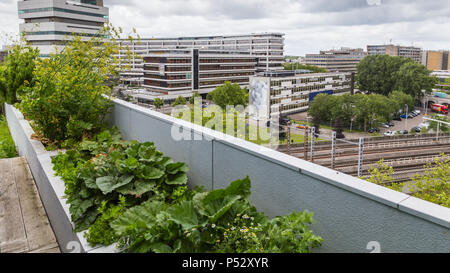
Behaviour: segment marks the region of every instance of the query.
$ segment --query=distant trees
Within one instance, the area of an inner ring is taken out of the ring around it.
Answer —
[[[194,92],[190,99],[189,98],[189,103],[192,104],[194,104],[196,98],[199,97],[201,98],[201,96],[198,91],[194,91]]]
[[[309,70],[313,72],[313,73],[317,73],[328,72],[328,70],[327,69],[312,65],[303,64],[297,63],[284,63],[283,66],[284,70]]]
[[[153,104],[156,108],[157,109],[161,109],[161,108],[164,104],[164,103],[163,99],[159,98],[155,98]]]
[[[436,77],[430,76],[430,71],[427,70],[425,66],[414,62],[412,60],[401,57],[394,57],[386,55],[371,55],[364,58],[357,66],[357,74],[356,79],[361,90],[369,91],[369,93],[374,93],[387,96],[395,90],[399,90],[407,94],[411,95],[418,100],[422,98],[422,90],[426,90],[429,93],[437,82]]]
[[[248,92],[246,89],[242,89],[239,84],[226,81],[223,85],[218,87],[214,90],[208,94],[207,99],[211,100],[217,105],[224,109],[228,106],[235,106],[240,105],[244,106],[244,107],[248,105]]]
[[[409,94],[418,99],[422,99],[423,95],[422,90],[425,90],[429,95],[432,91],[432,90],[438,82],[437,78],[433,76],[430,76],[430,71],[428,71],[426,67],[420,64],[413,62],[408,62],[401,66],[399,70],[396,74],[396,82],[395,89],[403,92]]]
[[[186,105],[187,101],[186,100],[183,96],[179,96],[172,105],[174,107],[180,105]]]
[[[346,127],[348,128],[352,123],[354,127],[364,128],[365,132],[368,126],[378,126],[380,123],[389,121],[393,118],[392,114],[398,112],[408,104],[412,108],[414,99],[410,96],[399,91],[394,91],[389,97],[377,94],[364,95],[360,94],[352,95],[347,94],[340,96],[335,96],[323,94],[318,95],[311,104],[308,112],[310,116],[323,122],[330,122],[340,133],[342,128]]]

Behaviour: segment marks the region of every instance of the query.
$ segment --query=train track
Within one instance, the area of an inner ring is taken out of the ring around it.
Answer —
[[[445,135],[436,140],[436,136],[430,136],[418,138],[392,139],[368,141],[364,144],[363,155],[362,175],[367,177],[370,169],[383,159],[386,164],[394,169],[394,183],[406,182],[411,180],[416,174],[422,175],[426,172],[424,166],[429,164],[434,167],[435,159],[443,153],[447,155],[450,154],[450,135]],[[354,176],[358,176],[358,162],[359,148],[356,144],[341,143],[337,142],[335,152],[335,161],[333,166],[331,160],[331,147],[330,143],[316,143],[314,149],[314,163],[331,168],[332,166],[336,170]],[[292,147],[288,153],[287,148],[282,146],[279,150],[298,158],[304,159],[305,152],[303,146]],[[308,159],[311,160],[311,154],[308,150]]]

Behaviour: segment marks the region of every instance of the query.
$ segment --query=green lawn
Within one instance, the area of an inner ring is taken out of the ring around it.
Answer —
[[[15,147],[15,144],[10,134],[8,126],[4,116],[2,116],[4,115],[0,116],[0,158],[11,158],[16,156],[17,155]]]

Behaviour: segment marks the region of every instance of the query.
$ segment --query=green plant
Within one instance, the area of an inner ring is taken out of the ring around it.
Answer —
[[[435,158],[434,164],[427,164],[426,171],[424,175],[417,175],[412,179],[412,183],[409,190],[413,192],[413,196],[450,208],[450,157],[446,156],[445,154],[441,154],[441,156]]]
[[[267,245],[267,252],[273,251],[282,252],[307,252],[321,244],[322,239],[312,235],[306,225],[310,223],[311,215],[299,213],[290,215],[286,218],[276,218],[270,221],[263,213],[259,213],[247,200],[250,193],[250,181],[248,177],[244,179],[232,182],[226,189],[215,190],[210,192],[199,192],[193,195],[192,199],[172,204],[156,201],[150,201],[130,209],[110,224],[121,238],[120,245],[128,252],[180,253],[209,252],[263,252],[264,248],[260,245]],[[238,228],[241,234],[237,233]]]
[[[4,66],[0,71],[0,105],[4,102],[11,104],[18,102],[18,95],[22,95],[27,86],[32,87],[35,81],[34,78],[33,73],[36,61],[39,55],[39,50],[27,44],[23,37],[12,48],[7,56],[5,60]]]
[[[214,101],[215,104],[219,106],[224,110],[225,110],[227,106],[236,106],[240,105],[244,106],[244,107],[248,105],[248,92],[246,89],[242,89],[239,84],[226,81],[223,85],[218,87],[211,92],[207,95],[207,99]]]
[[[174,107],[180,105],[186,105],[187,101],[186,100],[183,96],[178,96],[178,97],[174,102],[172,105]]]
[[[154,101],[154,105],[157,109],[161,109],[162,106],[164,106],[164,100],[163,100],[160,98],[155,98]]]
[[[11,158],[16,156],[17,155],[16,151],[15,144],[10,134],[8,126],[4,116],[0,116],[0,158]]]
[[[21,98],[22,100],[19,107],[25,117],[31,120],[36,132],[42,139],[46,139],[58,146],[69,147],[84,138],[93,136],[105,127],[105,117],[112,106],[111,101],[105,96],[110,95],[111,83],[117,75],[117,66],[120,60],[115,54],[122,48],[115,42],[119,32],[110,25],[101,30],[98,36],[93,37],[86,41],[84,36],[74,36],[65,48],[60,52],[52,54],[47,58],[38,60],[34,72],[35,85],[29,87]],[[105,35],[111,38],[105,41]]]
[[[66,188],[65,192],[76,231],[81,231],[86,229],[96,221],[99,215],[119,204],[120,196],[124,196],[127,206],[134,206],[151,199],[155,199],[170,202],[174,201],[174,193],[177,198],[180,194],[176,189],[180,186],[186,186],[188,167],[183,163],[175,163],[156,149],[153,143],[139,143],[135,141],[122,141],[118,128],[100,133],[92,140],[86,140],[76,145],[74,149],[68,151],[64,154],[60,154],[52,160],[56,174],[63,178]],[[99,211],[100,206],[105,209]]]

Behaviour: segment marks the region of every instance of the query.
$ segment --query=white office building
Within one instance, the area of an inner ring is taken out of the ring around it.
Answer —
[[[85,36],[87,40],[88,38],[98,34],[99,31],[109,19],[109,9],[103,6],[103,0],[26,0],[24,1],[18,1],[18,8],[19,18],[24,20],[24,23],[20,24],[20,31],[25,32],[27,40],[33,45],[40,49],[41,57],[46,57],[53,52],[62,50],[67,41],[71,39],[71,35],[75,34]]]
[[[306,73],[303,71],[289,71],[267,72],[259,73],[258,75],[250,77],[249,94],[250,116],[257,120],[267,121],[270,120],[277,120],[282,116],[307,111],[310,104],[318,94],[340,95],[353,93],[354,87],[354,73],[347,72],[313,73]]]
[[[274,71],[283,69],[284,57],[284,34],[280,33],[258,33],[247,35],[221,36],[193,37],[165,38],[146,38],[139,41],[120,40],[119,42],[124,49],[120,53],[120,57],[122,61],[123,67],[121,75],[121,79],[128,83],[142,84],[144,75],[144,63],[141,56],[148,54],[151,50],[158,49],[174,49],[193,48],[211,50],[225,50],[246,51],[253,56],[258,58],[257,71]],[[129,60],[127,54],[127,46],[133,54],[133,58]]]

